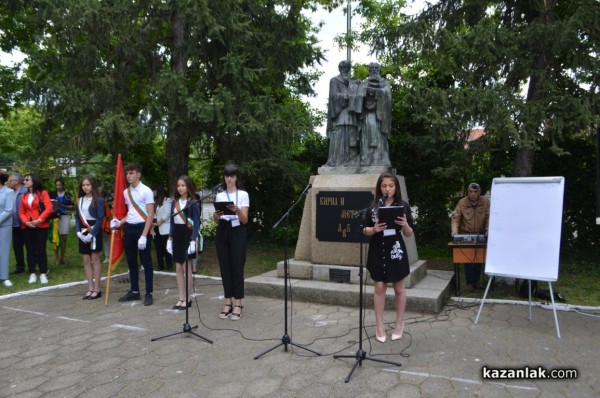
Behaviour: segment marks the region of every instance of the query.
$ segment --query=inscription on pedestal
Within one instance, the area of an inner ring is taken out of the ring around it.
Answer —
[[[363,218],[364,210],[372,204],[373,196],[372,192],[348,191],[320,191],[316,196],[316,237],[319,241],[340,242],[359,242],[364,239],[361,228],[364,222]]]
[[[330,269],[329,270],[329,277],[331,282],[350,283],[351,279],[351,274],[350,270],[344,270],[332,268]]]

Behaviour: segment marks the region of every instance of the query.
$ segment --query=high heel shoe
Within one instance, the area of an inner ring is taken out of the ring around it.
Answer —
[[[383,335],[384,336],[379,336],[376,330],[376,340],[380,342],[381,343],[385,343],[387,336],[386,337],[385,331]]]
[[[90,299],[91,295],[92,295],[93,291],[88,291],[82,298],[82,300],[86,300]]]
[[[403,322],[401,326],[401,328],[399,334],[392,333],[391,338],[392,341],[400,340],[402,337],[403,336],[404,322]]]

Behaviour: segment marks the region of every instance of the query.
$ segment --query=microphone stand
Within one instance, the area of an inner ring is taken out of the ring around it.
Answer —
[[[297,344],[293,342],[288,334],[288,254],[288,238],[289,216],[292,210],[299,203],[303,197],[307,195],[308,191],[313,185],[309,183],[304,190],[298,199],[287,211],[280,220],[275,223],[273,229],[278,228],[285,219],[285,233],[284,256],[284,333],[281,339],[281,342],[254,357],[255,360],[281,346],[284,345],[285,351],[288,352],[288,344],[310,352],[319,356],[322,354]]]
[[[191,334],[211,344],[213,343],[213,341],[194,332],[194,330],[198,328],[198,325],[192,326],[189,323],[189,307],[188,302],[189,295],[188,284],[188,275],[190,275],[190,265],[188,259],[188,249],[185,249],[184,262],[185,267],[184,274],[184,278],[186,297],[185,301],[186,305],[185,312],[185,321],[182,331],[151,339],[151,342],[155,341],[176,335],[182,334],[184,333]],[[195,199],[189,198],[185,207],[179,211],[171,215],[171,221],[173,224],[173,218],[182,213],[189,217],[190,202]],[[189,243],[191,239],[191,231],[186,227],[186,241]],[[201,206],[200,201],[197,205]],[[196,205],[195,202],[192,206]],[[200,208],[198,212],[201,212]]]
[[[333,359],[344,358],[355,358],[355,363],[351,369],[345,380],[345,384],[349,382],[357,366],[362,366],[362,361],[367,360],[399,366],[402,364],[399,363],[380,359],[369,356],[366,353],[363,349],[363,314],[364,308],[363,303],[364,299],[363,280],[363,245],[365,237],[364,233],[360,239],[360,247],[359,251],[360,255],[359,264],[359,341],[359,347],[355,354],[356,355],[334,355]],[[366,208],[359,211],[355,212],[354,217],[362,217],[363,222],[359,230],[362,235],[365,223],[365,218],[366,212],[371,208]]]

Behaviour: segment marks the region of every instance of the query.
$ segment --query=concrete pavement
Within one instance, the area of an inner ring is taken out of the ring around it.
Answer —
[[[171,274],[157,272],[155,276],[154,306],[144,307],[141,301],[122,303],[116,301],[129,287],[126,275],[112,279],[109,306],[104,306],[104,299],[83,302],[84,284],[0,298],[0,397],[370,397],[591,397],[600,395],[600,319],[570,311],[558,311],[562,339],[557,339],[552,311],[538,307],[533,309],[533,321],[528,320],[528,306],[513,304],[485,304],[478,325],[473,324],[479,305],[452,299],[440,314],[407,313],[403,340],[392,342],[389,338],[383,345],[374,339],[374,315],[370,306],[366,311],[362,347],[367,357],[400,363],[401,367],[364,359],[347,384],[345,380],[357,360],[359,308],[294,301],[293,287],[290,293],[288,332],[293,342],[323,354],[318,356],[295,346],[279,347],[259,358],[254,357],[281,342],[285,330],[283,300],[256,296],[245,297],[242,319],[236,322],[217,318],[223,304],[220,280],[204,278],[195,279],[196,298],[189,314],[189,325],[200,325],[194,332],[211,340],[212,345],[186,332],[151,343],[152,338],[182,331],[186,312],[171,310],[177,299],[175,277]],[[549,370],[573,368],[578,371],[578,380],[484,380],[481,373],[484,366],[500,369],[541,366]],[[390,330],[396,317],[393,310],[385,315]],[[333,359],[333,354],[350,355],[349,359]]]

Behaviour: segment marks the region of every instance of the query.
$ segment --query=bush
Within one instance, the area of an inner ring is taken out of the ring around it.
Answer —
[[[208,221],[204,221],[201,227],[200,232],[204,238],[205,239],[214,239],[214,238],[216,234],[217,223],[213,220]]]

